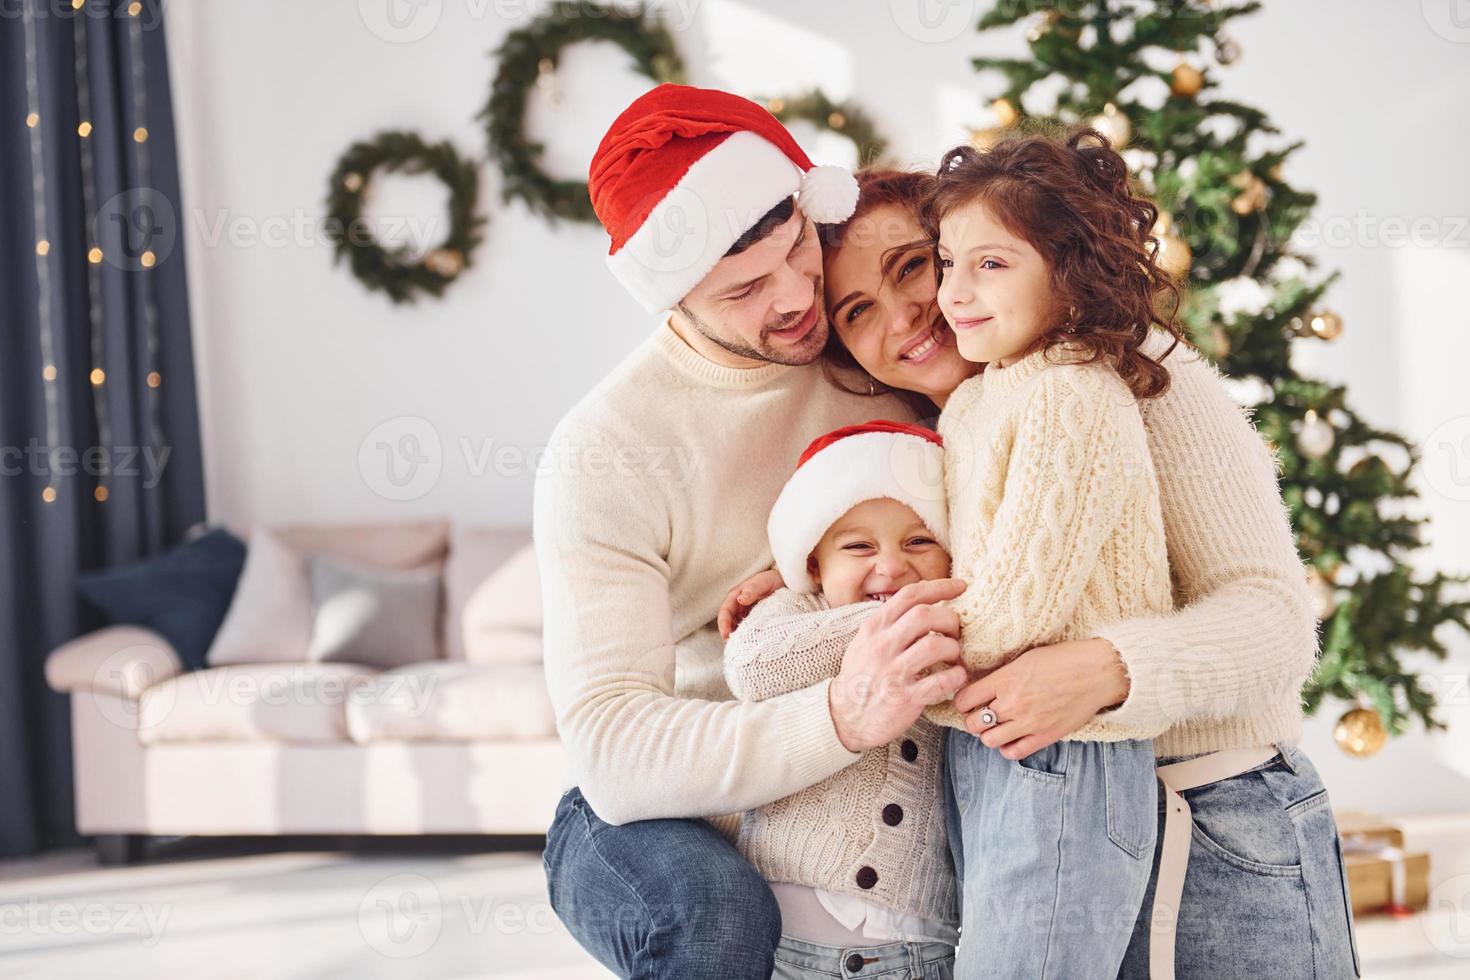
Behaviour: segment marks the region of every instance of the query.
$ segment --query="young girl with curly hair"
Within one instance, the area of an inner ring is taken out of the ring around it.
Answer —
[[[1168,389],[1169,372],[1140,349],[1156,325],[1179,339],[1166,302],[1174,288],[1155,263],[1149,237],[1158,209],[1132,192],[1123,159],[1089,130],[1061,140],[1045,136],[1016,137],[983,153],[964,145],[945,154],[922,216],[938,255],[938,303],[963,357],[987,368],[952,392],[940,417],[955,576],[969,587],[952,605],[960,617],[965,666],[978,677],[1037,645],[1093,636],[1101,626],[1174,608],[1159,491],[1139,403]],[[1128,945],[1129,929],[1149,883],[1157,829],[1154,736],[1164,730],[1109,720],[1107,711],[1040,751],[1009,743],[1006,717],[982,711],[986,740],[965,730],[964,716],[948,701],[925,712],[932,721],[955,728],[948,753],[959,823],[952,836],[965,887],[958,976],[987,976],[1002,963],[1004,976],[1116,977]]]

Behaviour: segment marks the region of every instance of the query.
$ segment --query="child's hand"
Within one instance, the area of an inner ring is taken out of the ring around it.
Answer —
[[[730,591],[719,610],[717,621],[722,638],[727,640],[748,613],[753,605],[783,587],[785,583],[777,570],[767,570],[753,576]]]

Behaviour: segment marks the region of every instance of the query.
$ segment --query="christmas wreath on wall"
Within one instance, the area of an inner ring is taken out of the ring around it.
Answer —
[[[782,122],[804,121],[820,129],[846,136],[857,148],[858,168],[870,166],[881,159],[887,148],[887,142],[879,133],[871,118],[863,110],[848,102],[834,102],[818,89],[797,96],[771,98],[764,101],[768,110]]]
[[[497,162],[503,175],[502,196],[508,202],[516,198],[546,218],[596,222],[585,181],[557,179],[541,170],[542,145],[528,140],[524,131],[527,100],[533,88],[551,77],[566,46],[583,41],[607,41],[617,44],[633,58],[637,71],[657,83],[682,81],[684,69],[671,35],[656,17],[650,18],[642,8],[626,12],[596,4],[561,0],[525,27],[510,33],[496,52],[499,63],[488,102],[479,117],[485,120],[490,156]]]
[[[473,161],[464,161],[447,141],[428,145],[416,133],[388,131],[352,145],[339,160],[330,180],[324,232],[335,247],[335,261],[348,260],[352,273],[371,290],[385,291],[394,303],[413,302],[421,291],[437,296],[469,265],[472,251],[480,242],[484,218],[474,214],[478,195],[478,165]],[[442,242],[422,257],[413,255],[406,249],[387,250],[374,238],[363,219],[363,207],[374,174],[378,169],[409,174],[431,173],[449,188],[449,232]]]

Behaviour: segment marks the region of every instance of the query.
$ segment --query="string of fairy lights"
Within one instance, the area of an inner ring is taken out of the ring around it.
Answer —
[[[95,132],[89,80],[86,0],[71,0],[79,160],[81,173],[86,259],[90,364],[87,377],[92,389],[101,464],[93,497],[100,504],[110,497],[112,425],[107,400],[101,276],[105,254],[98,239],[96,161],[92,139],[114,135]],[[32,3],[22,3],[26,77],[27,126],[31,161],[33,216],[36,240],[37,308],[49,477],[40,497],[45,504],[55,503],[60,495],[54,458],[61,441],[61,382],[51,284],[53,253],[45,184],[45,150],[41,111],[40,51],[36,13]],[[152,173],[148,149],[147,92],[144,68],[141,0],[133,0],[126,6],[126,45],[130,76],[134,169],[139,187],[150,187]],[[142,291],[147,438],[154,446],[162,443],[159,390],[163,380],[157,368],[159,345],[158,310],[149,280],[141,280]],[[157,262],[154,252],[145,249],[132,273],[149,277]],[[136,206],[136,195],[125,194],[121,199]],[[113,264],[126,269],[126,255]]]

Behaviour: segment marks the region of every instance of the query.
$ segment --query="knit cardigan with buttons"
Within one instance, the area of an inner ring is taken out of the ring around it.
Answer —
[[[958,889],[948,844],[941,794],[943,732],[921,718],[901,739],[863,753],[857,762],[808,788],[742,814],[737,846],[768,881],[805,885],[852,896],[910,914],[957,924]],[[744,701],[764,701],[838,674],[845,649],[862,623],[882,607],[873,601],[832,608],[823,595],[781,589],[755,606],[725,647],[725,678],[734,696]]]

